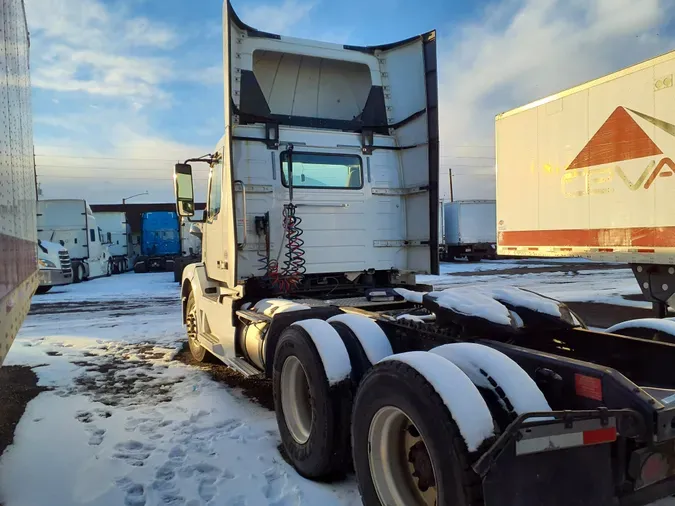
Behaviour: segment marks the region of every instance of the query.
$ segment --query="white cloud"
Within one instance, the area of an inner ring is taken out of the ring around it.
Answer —
[[[100,0],[28,0],[26,4],[28,21],[32,37],[32,82],[34,87],[59,91],[79,91],[97,95],[127,98],[137,102],[152,99],[166,101],[167,97],[159,85],[172,77],[172,59],[168,57],[159,57],[155,55],[178,45],[179,39],[175,32],[162,24],[143,17],[133,17],[120,5],[114,9]]]
[[[259,30],[279,34],[287,34],[292,28],[300,23],[305,21],[316,4],[316,1],[289,0],[285,0],[280,4],[258,4],[254,6],[247,6],[241,9],[240,18],[248,25]]]
[[[481,167],[480,172],[485,173],[492,164],[494,136],[494,116],[499,113],[673,49],[675,38],[659,33],[659,28],[667,23],[672,11],[666,6],[673,0],[507,0],[498,5],[491,5],[479,19],[465,25],[451,28],[451,38],[439,41],[442,171],[446,171],[449,166],[474,165]],[[471,172],[471,168],[463,167],[458,172]],[[447,188],[446,177],[440,179]]]

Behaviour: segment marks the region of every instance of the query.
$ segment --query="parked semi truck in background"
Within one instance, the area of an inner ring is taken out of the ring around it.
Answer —
[[[497,160],[497,213],[500,254],[514,256],[579,256],[601,261],[630,263],[645,298],[654,303],[659,315],[665,316],[667,305],[673,306],[675,289],[675,177],[675,122],[675,51],[499,115],[496,122]]]
[[[39,284],[35,293],[42,294],[46,293],[55,286],[61,286],[69,284],[73,282],[73,272],[70,257],[67,249],[63,246],[59,244],[38,240],[38,249]]]
[[[0,21],[4,27],[0,32],[0,40],[3,50],[0,60],[0,105],[3,111],[3,119],[0,123],[0,243],[0,366],[3,361],[30,307],[30,301],[38,283],[36,220],[36,193],[35,170],[33,154],[32,120],[29,63],[29,38],[23,1],[19,0],[1,0]]]
[[[130,226],[127,224],[126,213],[122,212],[110,212],[106,211],[93,213],[102,232],[103,243],[107,245],[110,254],[112,265],[112,273],[115,274],[125,272],[129,269],[129,264],[131,245]]]
[[[136,257],[134,267],[135,273],[142,273],[152,271],[173,271],[175,259],[181,255],[180,221],[176,212],[166,211],[144,212],[141,217],[140,255]]]
[[[442,244],[439,249],[441,261],[452,261],[456,259],[465,259],[469,261],[479,261],[483,259],[495,259],[497,254],[496,247],[496,202],[487,200],[472,200],[447,202],[443,204],[443,219],[444,231]]]
[[[646,504],[675,493],[673,459],[675,378],[672,374],[675,345],[587,330],[578,317],[562,303],[517,288],[457,288],[440,292],[415,284],[415,273],[438,273],[438,129],[435,31],[382,47],[355,47],[304,41],[257,31],[241,22],[227,1],[224,8],[225,132],[214,153],[175,165],[177,209],[181,216],[195,219],[191,164],[207,162],[211,167],[206,216],[203,225],[203,261],[185,267],[180,292],[191,354],[198,361],[216,358],[246,375],[264,374],[271,379],[278,426],[286,457],[305,478],[326,479],[354,469],[364,504],[395,506],[463,504],[512,505],[575,505]]]
[[[65,199],[38,200],[37,226],[38,238],[41,240],[60,244],[67,249],[71,260],[73,275],[73,284],[99,277],[111,275],[112,271],[111,257],[107,246],[103,242],[101,231],[90,207],[85,200]]]

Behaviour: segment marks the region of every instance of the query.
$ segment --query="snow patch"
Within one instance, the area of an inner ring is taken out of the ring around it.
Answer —
[[[331,317],[326,321],[330,322],[342,322],[352,330],[359,340],[370,363],[374,364],[386,357],[393,354],[391,345],[384,332],[374,321],[364,316],[353,314],[342,314]]]
[[[488,380],[483,371],[493,378],[502,389],[508,398],[517,414],[532,412],[552,411],[543,394],[529,375],[514,361],[506,355],[490,347],[474,343],[453,343],[440,346],[429,351],[450,361],[462,370],[476,386],[492,390],[496,389]]]
[[[497,324],[509,326],[513,324],[510,311],[503,305],[491,297],[490,295],[479,290],[468,288],[456,288],[438,292],[432,292],[427,295],[433,298],[438,305],[464,315],[479,317]]]
[[[560,318],[561,314],[559,307],[559,302],[529,291],[514,287],[499,287],[497,288],[480,288],[491,295],[496,300],[511,305],[528,309],[541,313]]]
[[[675,336],[675,322],[671,319],[645,318],[643,319],[638,319],[622,322],[607,329],[606,332],[611,333],[616,333],[621,330],[633,328],[645,328]]]
[[[399,295],[403,297],[406,301],[418,304],[423,304],[423,295],[425,295],[425,292],[417,292],[402,288],[394,288],[394,291]]]
[[[320,355],[329,384],[333,385],[347,378],[351,373],[351,364],[348,353],[341,339],[336,330],[325,321],[317,319],[309,319],[293,323],[294,326],[298,326],[304,329],[310,336]]]
[[[494,435],[494,423],[488,408],[482,396],[466,374],[452,362],[436,354],[418,351],[414,351],[390,356],[382,361],[393,360],[403,362],[417,370],[428,381],[444,402],[464,439],[470,452],[476,451],[485,440]]]

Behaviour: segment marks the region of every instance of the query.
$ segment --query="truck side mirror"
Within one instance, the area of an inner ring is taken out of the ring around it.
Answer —
[[[175,182],[175,190],[177,209],[178,215],[182,217],[191,217],[195,215],[193,180],[191,164],[175,164],[174,178]]]

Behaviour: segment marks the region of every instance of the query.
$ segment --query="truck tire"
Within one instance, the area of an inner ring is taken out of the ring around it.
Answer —
[[[44,294],[50,291],[52,287],[53,286],[38,286],[35,293],[38,294]]]
[[[201,363],[214,363],[218,360],[204,347],[199,342],[197,338],[198,330],[198,324],[194,292],[191,292],[188,297],[186,308],[186,323],[189,349],[194,360]]]
[[[309,333],[303,327],[292,325],[282,332],[275,351],[273,366],[273,388],[276,417],[283,446],[289,459],[300,475],[310,479],[323,479],[340,476],[347,470],[350,460],[349,429],[352,401],[351,383],[348,379],[333,385],[329,384],[322,359]]]
[[[378,364],[364,377],[356,397],[352,417],[352,440],[354,467],[363,504],[389,506],[428,505],[479,506],[483,504],[481,481],[471,467],[474,459],[470,453],[456,423],[440,395],[427,379],[411,365],[394,360],[387,360]]]
[[[81,281],[80,273],[79,268],[80,265],[79,262],[72,262],[72,282],[73,284],[80,283]]]
[[[138,262],[140,263],[136,263],[134,267],[134,272],[137,273],[145,273],[148,271],[147,266],[145,262]]]

